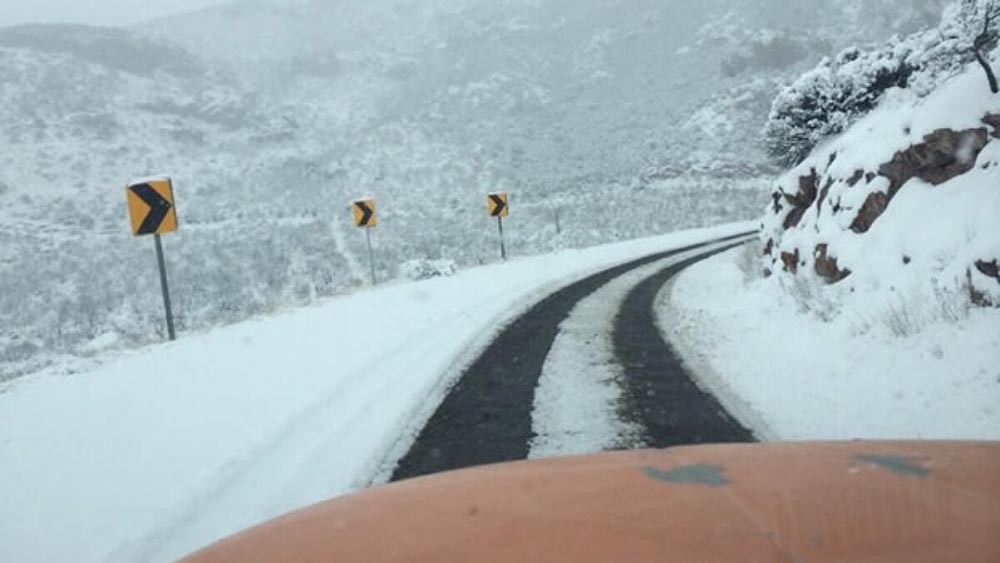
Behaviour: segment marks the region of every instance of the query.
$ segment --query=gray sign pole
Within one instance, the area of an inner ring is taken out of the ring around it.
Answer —
[[[370,226],[365,228],[366,233],[370,267],[371,277],[371,283],[373,287],[377,284],[375,270],[371,238],[371,230]]]
[[[507,255],[505,245],[502,217],[503,216],[498,216],[498,227],[500,240],[501,254],[502,260],[506,261]]]
[[[172,311],[167,278],[165,263],[160,235],[155,233],[154,237],[160,276],[161,286],[164,304],[169,340],[173,341],[176,340]]]

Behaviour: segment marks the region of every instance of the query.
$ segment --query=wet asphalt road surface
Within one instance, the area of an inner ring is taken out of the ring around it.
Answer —
[[[532,437],[532,415],[534,396],[544,363],[560,327],[577,303],[613,279],[639,267],[712,243],[742,238],[743,234],[655,254],[605,270],[554,292],[511,323],[466,370],[422,430],[406,455],[398,462],[391,481],[483,464],[526,459]],[[724,250],[728,245],[668,267],[639,284],[629,293],[615,321],[614,339],[616,355],[627,376],[620,416],[627,421],[636,421],[646,429],[644,440],[649,447],[712,442],[752,442],[752,434],[729,416],[712,396],[700,390],[684,370],[656,327],[653,302],[661,286],[685,267]]]

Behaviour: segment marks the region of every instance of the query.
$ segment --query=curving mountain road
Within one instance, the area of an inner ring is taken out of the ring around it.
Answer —
[[[711,442],[752,442],[753,434],[728,414],[711,395],[701,390],[685,371],[659,333],[652,306],[659,288],[686,266],[743,243],[747,234],[743,234],[652,255],[592,275],[551,294],[505,328],[482,354],[469,366],[416,438],[393,472],[392,481],[438,472],[489,463],[526,459],[532,451],[532,442],[538,437],[532,425],[536,415],[536,393],[555,343],[568,323],[588,299],[603,307],[608,300],[617,312],[608,314],[606,336],[613,345],[613,357],[607,358],[596,373],[583,376],[609,381],[621,391],[612,411],[613,423],[638,430],[639,437],[623,437],[610,447],[657,446]],[[605,295],[614,286],[622,286],[622,296]],[[629,280],[637,275],[641,276],[637,284]],[[577,344],[590,347],[590,339]]]

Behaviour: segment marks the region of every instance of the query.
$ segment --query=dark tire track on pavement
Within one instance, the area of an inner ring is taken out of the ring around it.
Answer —
[[[599,272],[565,287],[546,297],[502,330],[485,351],[467,368],[421,431],[405,456],[398,463],[390,480],[395,481],[443,471],[485,464],[526,459],[533,434],[532,419],[534,396],[546,358],[564,321],[578,302],[618,276],[650,263],[711,244],[745,237],[749,232],[654,254]]]
[[[660,448],[681,445],[712,443],[755,442],[754,434],[728,414],[715,397],[699,387],[661,334],[656,321],[655,300],[663,286],[674,276],[695,263],[740,245],[736,244],[686,260],[668,267],[638,284],[627,296],[615,320],[613,340],[616,355],[624,370],[624,403],[621,409],[622,420],[637,424],[644,429],[643,441],[646,446]]]

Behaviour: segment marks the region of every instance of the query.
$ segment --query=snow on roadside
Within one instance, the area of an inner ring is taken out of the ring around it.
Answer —
[[[748,279],[740,263],[754,263],[740,255],[746,249],[737,249],[692,266],[662,291],[657,301],[661,330],[704,384],[712,390],[734,414],[762,436],[778,439],[842,439],[865,438],[921,439],[1000,439],[1000,309],[971,309],[963,319],[932,319],[908,336],[896,335],[897,311],[871,307],[866,315],[840,315],[827,322],[800,309],[791,295],[774,289],[768,280]]]
[[[167,561],[256,522],[301,506],[362,487],[379,475],[388,452],[401,453],[423,420],[430,415],[463,364],[500,326],[557,286],[615,264],[647,254],[749,230],[753,226],[744,223],[531,258],[464,271],[452,277],[392,285],[327,301],[322,305],[183,338],[177,342],[101,359],[90,371],[70,376],[52,370],[21,378],[0,388],[0,560],[24,563],[55,561]]]

